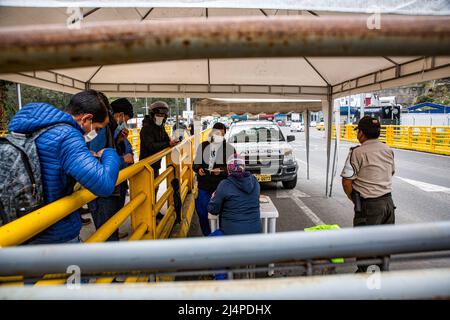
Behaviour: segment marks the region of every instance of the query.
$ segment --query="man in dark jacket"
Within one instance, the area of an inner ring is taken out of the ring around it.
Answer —
[[[107,98],[103,93],[99,93],[99,96],[107,108],[108,112],[109,123],[99,131],[97,137],[90,142],[89,145],[89,149],[95,153],[105,148],[111,148],[115,149],[119,156],[121,162],[120,169],[124,168],[129,164],[133,164],[133,156],[124,153],[124,148],[121,148],[121,144],[123,139],[115,134],[118,127],[118,124],[115,119],[113,110]],[[107,197],[99,197],[88,204],[95,226],[97,230],[113,216],[123,207],[121,195],[121,186],[116,186],[114,193]],[[115,230],[113,234],[106,241],[119,241],[119,231]],[[79,94],[88,94],[93,90],[89,90]]]
[[[220,214],[220,230],[226,235],[231,235],[257,233],[261,233],[260,208],[259,198],[260,196],[260,186],[256,178],[249,172],[245,170],[245,162],[243,158],[236,157],[228,161],[227,169],[229,175],[227,179],[221,181],[210,201],[208,205],[208,211],[212,214],[216,215]]]
[[[107,109],[98,95],[93,93],[83,97],[75,95],[67,107],[62,111],[47,103],[30,103],[17,112],[8,127],[9,131],[26,134],[30,134],[47,127],[54,126],[39,136],[36,140],[36,145],[41,167],[42,182],[44,191],[45,203],[51,203],[72,193],[75,180],[97,196],[108,196],[112,194],[119,173],[119,157],[113,149],[105,149],[98,152],[101,162],[91,154],[85,142],[92,140],[100,129],[108,123]],[[28,243],[33,244],[40,244],[78,242],[81,225],[80,214],[76,211],[39,234]]]
[[[133,118],[133,107],[129,100],[125,98],[121,98],[112,102],[111,106],[113,110],[115,120],[118,125],[114,133],[114,138],[116,142],[116,147],[119,155],[123,155],[124,162],[123,166],[124,168],[134,163],[134,156],[131,144],[127,139],[128,135],[128,127],[127,123],[130,118]],[[128,182],[124,181],[120,186],[120,202],[119,207],[122,208],[125,203],[126,194],[128,189]]]
[[[158,101],[151,104],[150,109],[150,115],[145,116],[140,134],[140,154],[139,159],[142,160],[163,150],[169,147],[173,147],[180,142],[174,139],[170,139],[165,129],[165,123],[168,117],[169,107],[166,102]],[[154,172],[154,178],[158,177],[161,166],[161,160],[154,162],[151,166]],[[162,217],[161,213],[157,213],[157,219],[161,219]],[[155,200],[158,191],[158,187],[155,190]]]
[[[158,101],[151,104],[150,109],[150,115],[145,116],[140,134],[140,160],[144,159],[161,151],[166,148],[175,146],[179,142],[176,140],[171,140],[168,135],[165,129],[165,123],[168,116],[169,108],[166,102]],[[161,160],[160,160],[151,165],[154,171],[154,175],[155,179],[159,175],[159,171],[161,167]]]
[[[199,191],[195,205],[203,235],[208,236],[211,232],[208,219],[208,212],[207,207],[213,193],[221,181],[227,178],[227,159],[236,153],[234,147],[227,143],[224,138],[226,131],[225,125],[221,123],[216,123],[213,127],[209,140],[202,143],[200,147],[197,151],[194,163],[194,170],[197,174],[198,187]]]

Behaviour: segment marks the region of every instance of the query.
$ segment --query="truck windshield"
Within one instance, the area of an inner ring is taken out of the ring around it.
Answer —
[[[273,142],[284,141],[284,137],[280,129],[276,126],[266,126],[254,127],[241,126],[233,128],[230,134],[229,143],[250,142]]]

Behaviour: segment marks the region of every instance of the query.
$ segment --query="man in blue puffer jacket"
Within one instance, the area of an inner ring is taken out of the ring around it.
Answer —
[[[42,181],[44,192],[45,202],[50,203],[72,193],[74,184],[78,182],[97,196],[108,196],[112,194],[118,176],[120,161],[114,149],[105,149],[97,155],[101,157],[101,162],[90,152],[86,145],[86,141],[91,140],[95,137],[96,131],[108,124],[107,109],[99,93],[93,90],[87,90],[73,96],[68,106],[62,111],[47,103],[29,103],[16,113],[8,127],[8,131],[29,134],[50,126],[54,126],[43,133],[35,140],[41,166]],[[79,235],[81,228],[80,214],[76,211],[56,223],[32,239],[27,243],[34,244],[80,242]]]

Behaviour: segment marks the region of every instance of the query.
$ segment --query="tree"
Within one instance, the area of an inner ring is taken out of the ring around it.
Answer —
[[[68,104],[72,95],[70,94],[35,87],[26,85],[21,85],[22,106],[32,102],[43,102],[51,104],[61,109]],[[16,84],[5,80],[0,80],[0,129],[5,130],[10,120],[18,110],[18,104],[19,106],[17,95]]]
[[[421,96],[417,96],[415,100],[415,104],[417,104],[427,102],[433,102],[433,98],[429,96],[425,95],[419,95]]]

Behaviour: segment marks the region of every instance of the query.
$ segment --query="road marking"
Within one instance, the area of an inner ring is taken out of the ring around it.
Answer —
[[[298,197],[310,197],[310,196],[296,189],[287,191],[281,190],[277,192],[277,197],[282,198],[288,198],[292,199],[295,203],[305,214],[315,225],[321,225],[326,224]]]
[[[426,192],[440,192],[449,193],[450,195],[450,188],[449,188],[442,186],[427,183],[410,179],[399,177],[397,175],[397,178],[402,180]]]

